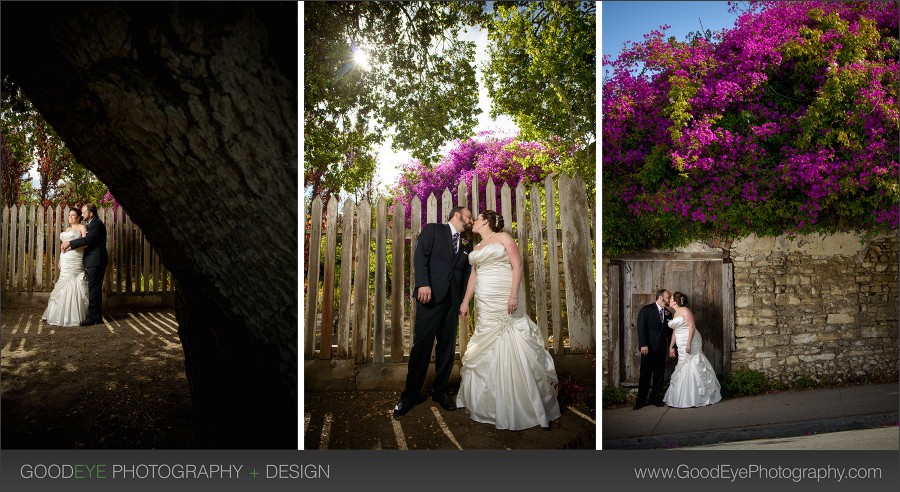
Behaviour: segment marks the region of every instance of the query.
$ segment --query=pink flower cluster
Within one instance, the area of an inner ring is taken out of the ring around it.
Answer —
[[[898,3],[890,2],[756,2],[738,18],[734,27],[717,32],[710,43],[703,39],[690,43],[667,39],[664,26],[625,48],[617,60],[605,60],[614,71],[603,87],[603,160],[604,194],[614,193],[625,212],[638,216],[649,214],[702,224],[705,234],[773,232],[898,229],[898,154],[900,150],[900,112],[898,108]]]
[[[490,131],[486,131],[466,140],[453,142],[455,146],[442,157],[438,164],[430,168],[415,159],[403,166],[399,182],[392,192],[395,204],[403,204],[408,218],[413,198],[418,197],[422,204],[423,224],[428,197],[433,193],[440,204],[445,189],[449,189],[456,204],[459,182],[465,183],[467,192],[470,197],[473,177],[477,176],[481,210],[491,208],[499,211],[500,201],[500,189],[505,182],[514,190],[521,181],[528,187],[532,183],[540,182],[551,172],[558,168],[569,150],[562,148],[561,139],[549,142],[520,140],[517,136],[503,136]],[[497,203],[492,205],[484,203],[486,186],[491,179],[496,187]]]

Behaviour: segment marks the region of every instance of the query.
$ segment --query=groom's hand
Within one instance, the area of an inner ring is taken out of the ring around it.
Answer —
[[[424,286],[418,288],[418,295],[417,297],[420,303],[427,304],[431,300],[432,292],[430,286]]]
[[[645,356],[648,355],[649,351],[649,348],[646,346],[642,346],[641,348],[640,346],[640,351],[641,355]]]

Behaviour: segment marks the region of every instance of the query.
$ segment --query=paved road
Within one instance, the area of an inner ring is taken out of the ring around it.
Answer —
[[[628,407],[604,410],[603,415],[603,449],[640,449],[694,446],[755,439],[769,439],[881,427],[895,426],[898,421],[898,383],[889,383],[836,388],[827,388],[798,391],[786,391],[750,397],[727,399],[710,406],[686,409],[646,407],[636,411]]]
[[[891,427],[857,430],[773,439],[763,439],[679,448],[693,450],[838,450],[900,450],[900,427]]]

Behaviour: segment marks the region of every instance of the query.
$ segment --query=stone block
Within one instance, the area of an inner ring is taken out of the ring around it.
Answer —
[[[827,316],[827,324],[847,324],[855,322],[855,318],[852,314],[838,313],[829,313]]]
[[[818,333],[818,338],[820,342],[833,342],[839,340],[843,338],[843,331],[827,331],[825,332]]]
[[[789,335],[769,335],[765,337],[766,343],[766,347],[775,347],[787,345],[790,340]]]
[[[792,343],[796,345],[800,345],[812,343],[818,341],[818,335],[815,333],[808,333],[804,334],[793,335],[791,338]]]
[[[890,334],[890,330],[886,327],[873,326],[871,327],[863,327],[860,333],[860,337],[865,338],[887,338]],[[893,331],[896,333],[896,330]]]
[[[792,306],[801,304],[801,299],[797,296],[793,294],[789,294],[786,293],[777,295],[776,296],[775,304],[778,306],[783,306],[788,305]]]
[[[755,300],[754,296],[748,295],[741,295],[736,297],[735,306],[738,308],[743,308],[750,307],[754,305],[754,300]]]

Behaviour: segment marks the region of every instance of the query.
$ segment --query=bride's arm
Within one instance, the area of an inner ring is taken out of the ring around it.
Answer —
[[[508,305],[510,313],[518,307],[518,290],[521,284],[522,274],[522,261],[517,247],[514,241],[510,235],[504,234],[501,238],[508,255],[512,271],[512,283]]]
[[[684,315],[685,321],[688,326],[688,335],[685,349],[687,354],[691,352],[691,346],[692,342],[695,331],[695,321],[692,312],[689,308],[685,308]]]
[[[84,225],[80,224],[75,229],[79,231],[79,232],[82,238],[86,237],[87,233],[87,229]],[[87,245],[86,245],[73,249],[83,250],[87,248]]]
[[[459,310],[459,315],[464,318],[468,316],[470,301],[472,298],[474,293],[476,274],[477,270],[474,268],[472,268],[470,273],[469,278],[467,285],[465,294]]]
[[[669,356],[674,358],[676,355],[674,345],[675,347],[675,337],[673,333],[671,337],[670,335],[670,341],[668,350]]]

